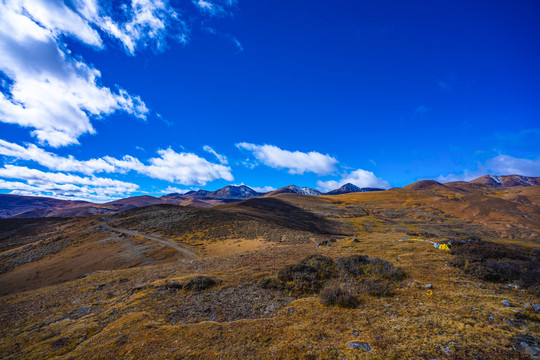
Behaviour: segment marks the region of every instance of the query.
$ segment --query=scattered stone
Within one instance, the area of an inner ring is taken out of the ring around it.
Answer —
[[[515,351],[525,354],[530,355],[534,359],[540,359],[540,340],[532,336],[528,335],[516,335],[513,340],[515,344],[513,347]]]
[[[327,240],[323,240],[318,243],[317,248],[326,246],[327,247],[331,246],[330,242]]]
[[[540,305],[535,304],[531,304],[532,307],[535,312],[540,312]]]
[[[105,284],[101,284],[95,287],[97,288],[93,289],[96,291],[102,290],[105,286]]]
[[[357,330],[353,330],[352,334],[354,335],[352,336],[359,336],[361,332],[362,331]]]
[[[371,351],[372,349],[372,347],[368,344],[366,343],[352,342],[348,344],[347,347],[350,348],[358,350],[362,350]]]
[[[515,326],[515,324],[511,321],[508,319],[504,318],[503,321],[507,324],[511,326]]]
[[[445,353],[445,354],[449,356],[452,352],[452,350],[448,347],[442,347],[439,349]]]
[[[511,306],[509,301],[507,300],[503,300],[503,306],[505,307],[509,307]]]
[[[427,284],[426,283],[425,288],[429,289],[433,289],[433,288],[432,284]]]
[[[361,242],[356,238],[355,238],[351,241],[356,242]]]

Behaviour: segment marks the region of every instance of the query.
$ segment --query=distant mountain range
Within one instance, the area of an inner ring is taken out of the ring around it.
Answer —
[[[160,197],[148,196],[136,196],[101,204],[82,201],[73,201],[42,197],[23,196],[6,194],[0,194],[0,218],[19,217],[53,217],[80,216],[112,213],[150,205],[165,204],[198,207],[210,207],[226,203],[240,201],[254,198],[275,196],[281,194],[293,194],[317,196],[326,195],[337,195],[357,192],[380,191],[385,189],[373,188],[361,188],[355,185],[348,183],[337,189],[324,193],[310,188],[291,185],[266,193],[260,193],[244,185],[237,186],[231,185],[215,191],[200,190],[188,192],[184,194],[172,193]],[[466,186],[497,187],[536,186],[540,185],[540,177],[529,177],[518,175],[497,176],[493,175],[486,175],[468,182],[453,182],[453,184]],[[419,190],[429,188],[444,187],[444,185],[432,180],[418,182],[404,187],[410,190]]]

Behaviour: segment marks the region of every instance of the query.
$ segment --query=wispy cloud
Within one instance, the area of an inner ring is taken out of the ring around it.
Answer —
[[[483,164],[478,164],[477,169],[475,170],[466,170],[460,174],[455,174],[441,175],[435,179],[440,182],[463,181],[469,181],[488,174],[501,175],[513,175],[536,176],[540,176],[540,158],[526,159],[528,158],[518,158],[511,156],[502,154],[488,160]]]
[[[0,188],[10,190],[13,194],[51,196],[62,198],[96,201],[107,201],[117,197],[124,197],[138,190],[139,186],[132,183],[107,178],[95,177],[83,177],[71,174],[46,172],[21,166],[5,165],[0,171]],[[16,179],[16,181],[9,181],[3,179]]]
[[[318,181],[317,182],[318,189],[324,192],[327,192],[338,188],[348,183],[350,183],[362,188],[370,187],[371,188],[381,188],[386,189],[391,187],[390,183],[380,178],[376,177],[374,173],[372,172],[361,169],[358,169],[344,175],[340,180]]]
[[[425,105],[419,105],[415,110],[415,115],[419,116],[423,116],[430,111],[431,111],[431,109]]]
[[[497,174],[500,175],[508,175],[515,174],[529,176],[540,176],[540,158],[530,159],[522,158],[518,158],[507,155],[500,155],[487,161],[486,166]]]
[[[302,175],[306,172],[311,172],[320,175],[328,174],[336,170],[337,159],[329,155],[325,155],[314,151],[309,152],[291,151],[281,149],[273,145],[257,145],[243,142],[236,144],[237,148],[251,152],[257,161],[272,168],[281,169],[287,169],[290,174],[298,174]]]
[[[191,190],[186,189],[182,189],[175,187],[168,186],[167,188],[162,191],[162,193],[169,194],[173,193],[184,194]]]
[[[205,151],[215,156],[221,164],[228,164],[228,160],[226,156],[224,155],[219,154],[211,147],[207,145],[206,144],[203,148]]]

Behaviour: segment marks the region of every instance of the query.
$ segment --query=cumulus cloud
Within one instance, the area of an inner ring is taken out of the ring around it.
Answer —
[[[375,176],[373,172],[367,171],[362,169],[358,169],[345,175],[338,181],[333,180],[327,181],[318,181],[317,183],[318,189],[324,192],[327,192],[338,188],[348,183],[350,183],[362,188],[368,187],[373,188],[380,188],[387,189],[391,187],[390,183],[382,179]]]
[[[290,174],[297,174],[301,175],[307,172],[312,172],[319,175],[323,175],[328,174],[336,170],[337,160],[329,155],[325,155],[318,152],[312,151],[307,153],[298,151],[293,151],[283,150],[276,146],[270,145],[257,145],[243,142],[235,145],[240,149],[246,150],[251,152],[257,161],[272,168],[281,169],[287,169]]]
[[[158,151],[160,157],[150,159],[148,165],[138,171],[143,173],[151,177],[185,185],[204,185],[208,182],[220,179],[230,181],[234,180],[230,167],[219,164],[212,163],[192,153],[177,153],[170,148]]]
[[[91,120],[122,111],[138,118],[145,119],[149,111],[142,99],[117,86],[113,89],[101,85],[101,72],[69,49],[65,39],[70,37],[98,50],[105,48],[102,34],[118,41],[130,55],[134,55],[139,49],[152,48],[159,51],[164,49],[169,38],[185,44],[189,37],[189,29],[179,13],[167,0],[131,0],[118,7],[95,0],[4,0],[0,4],[0,78],[4,78],[0,87],[0,121],[32,129],[32,134],[43,144],[59,147],[78,143],[79,136],[96,133]],[[210,16],[235,3],[227,2],[220,4],[199,0],[195,6],[207,9]]]
[[[27,145],[26,147],[5,141],[0,139],[0,154],[9,157],[19,160],[33,161],[51,170],[67,172],[75,172],[90,175],[97,173],[124,173],[132,171],[157,179],[165,180],[184,185],[204,185],[208,182],[220,179],[231,181],[234,179],[230,167],[220,164],[213,163],[195,154],[186,152],[178,153],[171,149],[158,150],[159,157],[150,158],[145,164],[137,158],[130,155],[126,155],[120,159],[108,156],[83,161],[75,159],[73,156],[63,157],[44,150],[32,144]]]
[[[0,95],[0,121],[33,129],[32,134],[42,143],[57,147],[78,143],[80,135],[96,133],[91,123],[91,118],[105,116],[117,111],[123,111],[140,118],[145,118],[149,110],[139,97],[130,95],[126,90],[119,88],[115,91],[100,85],[101,72],[73,56],[62,41],[62,35],[75,37],[85,44],[97,47],[103,47],[102,41],[97,31],[93,29],[87,21],[60,1],[38,1],[9,0],[0,4],[0,72],[9,79],[9,85],[5,87]]]

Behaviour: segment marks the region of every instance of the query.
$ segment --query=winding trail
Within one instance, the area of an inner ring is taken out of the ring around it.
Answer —
[[[120,233],[136,237],[141,237],[145,239],[150,241],[159,243],[165,246],[170,247],[178,251],[183,254],[186,258],[190,259],[194,259],[198,257],[198,255],[191,251],[185,248],[181,247],[177,244],[172,242],[153,235],[141,233],[140,232],[127,229],[113,227],[105,223],[100,223],[103,230]]]

